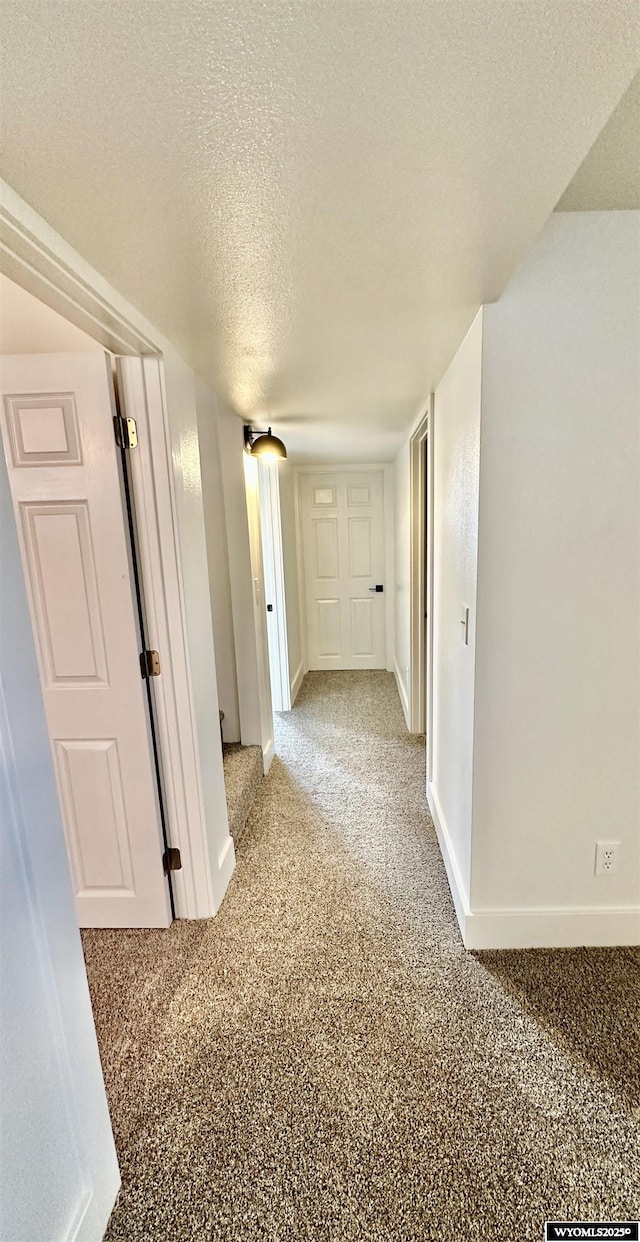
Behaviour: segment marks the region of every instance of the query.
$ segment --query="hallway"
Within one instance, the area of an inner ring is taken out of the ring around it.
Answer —
[[[202,923],[177,922],[167,931],[82,933],[123,1184],[107,1237],[113,1242],[178,1242],[318,1239],[372,1242],[539,1239],[545,1219],[631,1219],[640,1199],[638,1012],[640,959],[633,948],[469,954],[462,949],[443,865],[424,797],[424,740],[407,734],[393,677],[386,673],[308,673],[293,711],[277,719],[277,756],[249,818],[233,879],[218,918]]]

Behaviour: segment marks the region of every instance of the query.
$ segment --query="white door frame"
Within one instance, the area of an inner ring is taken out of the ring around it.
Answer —
[[[258,475],[258,460],[245,453],[243,462],[244,470],[252,582],[258,682],[258,692],[264,775],[268,774],[275,752],[273,710],[272,704],[266,612],[260,510],[260,497]]]
[[[307,643],[307,620],[303,544],[301,479],[305,475],[310,475],[380,471],[383,475],[384,564],[385,590],[385,654],[387,671],[394,672],[395,626],[394,593],[393,586],[395,581],[394,532],[394,468],[392,463],[355,462],[346,464],[305,464],[294,467],[294,492],[296,549],[298,573],[299,605],[301,644],[304,672],[309,671]]]
[[[425,444],[428,440],[429,414],[425,412],[410,438],[409,464],[410,520],[410,575],[409,592],[410,646],[408,687],[409,727],[411,733],[424,733],[426,728],[426,636],[425,614],[428,610],[427,599],[425,532],[425,508],[428,491],[425,464]]]
[[[410,617],[409,726],[411,733],[427,733],[427,772],[431,772],[432,740],[432,724],[433,584],[433,394],[422,412],[410,436],[409,480],[410,500]],[[427,540],[425,545],[425,514]],[[425,441],[427,449],[425,462]]]
[[[163,340],[151,325],[135,326],[135,311],[5,183],[0,181],[0,270],[116,355],[130,355],[122,362],[122,374],[127,377],[127,400],[133,406],[129,412],[146,428],[134,466],[138,493],[139,549],[143,568],[150,634],[155,634],[162,660],[161,692],[156,695],[159,742],[161,752],[171,844],[181,849],[182,869],[173,873],[176,913],[183,918],[211,917],[217,911],[207,834],[189,656],[171,449],[162,366]],[[233,864],[233,849],[220,863],[225,873]]]
[[[264,601],[272,604],[271,624],[267,618],[269,660],[273,710],[278,712],[291,711],[291,686],[290,682],[283,551],[278,466],[277,461],[258,461],[260,519],[265,585],[269,599]]]

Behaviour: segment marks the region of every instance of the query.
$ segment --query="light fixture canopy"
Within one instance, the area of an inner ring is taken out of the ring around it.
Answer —
[[[287,459],[287,450],[282,440],[272,434],[271,426],[266,432],[254,430],[250,425],[244,424],[244,442],[246,451],[255,457],[281,459]]]

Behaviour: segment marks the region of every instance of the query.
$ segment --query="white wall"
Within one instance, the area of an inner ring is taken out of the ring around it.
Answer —
[[[100,348],[96,341],[0,272],[0,354],[20,354],[93,352]]]
[[[289,670],[292,706],[298,692],[304,674],[300,608],[300,584],[298,578],[298,569],[296,539],[296,521],[294,491],[294,473],[290,462],[284,461],[278,465],[285,591]]]
[[[219,400],[218,405],[218,434],[220,450],[228,546],[233,628],[236,657],[237,686],[240,720],[241,740],[244,745],[263,745],[263,729],[259,687],[258,653],[254,614],[253,576],[250,547],[244,465],[243,421]]]
[[[394,593],[394,653],[393,668],[406,721],[409,728],[411,618],[410,613],[411,532],[410,463],[410,443],[409,438],[403,445],[395,460],[394,469],[394,560],[395,570]]]
[[[477,672],[475,716],[472,896],[473,910],[539,910],[538,918],[489,920],[486,935],[526,943],[608,943],[640,932],[640,853],[640,740],[639,655],[640,611],[639,442],[640,420],[640,212],[555,214],[498,303],[485,309],[483,357]],[[593,876],[596,839],[621,841],[620,873],[602,878]],[[553,910],[577,912],[565,917],[544,915]]]
[[[474,688],[475,662],[475,610],[477,577],[479,476],[483,311],[479,312],[435,394],[433,425],[431,429],[434,460],[433,557],[434,592],[433,619],[433,766],[429,797],[437,825],[444,840],[444,852],[463,902],[468,905],[471,865]],[[463,643],[461,621],[463,606],[469,607],[469,645]]]
[[[103,1236],[120,1181],[98,1050],[73,895],[10,493],[3,454],[0,450],[0,826],[3,850],[0,880],[0,1098],[3,1104],[0,1131],[0,1236],[7,1242],[64,1241],[72,1235],[79,1242],[98,1242]]]
[[[216,398],[200,379],[196,379],[196,396],[201,469],[211,608],[214,638],[218,695],[219,706],[224,710],[223,734],[225,742],[238,742],[240,738],[240,722],[238,697],[226,520],[218,428],[218,414]]]

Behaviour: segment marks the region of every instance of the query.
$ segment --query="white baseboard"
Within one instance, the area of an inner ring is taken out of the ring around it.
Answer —
[[[407,727],[410,731],[409,716],[409,707],[407,689],[404,684],[397,662],[394,656],[393,667],[393,671]]]
[[[640,944],[640,908],[539,908],[475,910],[470,908],[468,896],[461,878],[444,817],[433,785],[429,783],[427,795],[464,945],[467,950],[635,946]]]
[[[291,699],[291,707],[294,705],[305,675],[305,671],[303,662],[301,662],[291,682],[291,687],[290,691]]]
[[[218,865],[219,873],[217,878],[216,887],[222,895],[213,912],[216,913],[218,908],[225,893],[234,870],[236,861],[235,856],[235,849],[232,837],[229,834],[218,856]]]
[[[464,940],[466,948],[478,950],[627,946],[640,944],[640,908],[569,908],[559,909],[485,910],[473,911],[467,916]]]
[[[434,786],[429,782],[427,789],[427,799],[432,816],[438,841],[445,866],[449,885],[462,938],[466,948],[466,924],[470,913],[468,895],[459,870],[446,824]]]
[[[263,746],[263,769],[265,777],[268,773],[275,754],[275,747],[273,737],[265,748]]]

